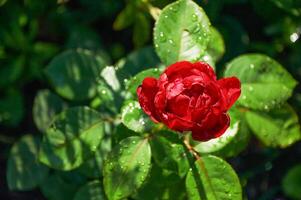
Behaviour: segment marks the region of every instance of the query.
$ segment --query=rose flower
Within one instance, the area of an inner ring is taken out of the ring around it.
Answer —
[[[152,77],[145,78],[142,83],[137,89],[137,93],[141,107],[148,116],[156,123],[161,122],[168,126],[171,129],[180,132],[191,131],[194,140],[205,141],[221,136],[229,126],[230,122],[229,115],[226,113],[239,97],[241,92],[240,85],[240,81],[235,77],[224,78],[217,80],[213,69],[207,63],[201,62],[191,63],[186,61],[182,61],[171,65],[161,74],[158,80]]]

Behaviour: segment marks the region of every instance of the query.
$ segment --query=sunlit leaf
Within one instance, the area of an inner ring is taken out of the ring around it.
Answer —
[[[129,100],[125,102],[121,110],[121,116],[123,124],[128,128],[136,132],[142,133],[150,129],[154,124],[150,119],[143,111],[140,106],[140,105],[137,101],[131,100]]]
[[[99,55],[92,52],[92,51],[80,49],[74,50],[69,50],[62,53],[55,57],[46,68],[46,73],[56,92],[61,96],[70,100],[84,100],[92,98],[96,95],[96,87],[98,83],[103,81],[100,76],[100,72],[106,65],[104,59]]]
[[[157,53],[163,62],[168,65],[181,60],[195,61],[203,54],[207,47],[210,37],[210,22],[202,8],[195,3],[191,0],[179,0],[165,7],[160,14],[159,18],[156,22],[154,32],[154,41]]]
[[[34,188],[40,184],[47,177],[48,173],[48,168],[39,162],[38,159],[39,140],[31,135],[25,135],[17,142],[13,146],[10,153],[7,165],[7,180],[8,186],[10,190],[30,190]]]
[[[75,168],[79,166],[84,162],[86,157],[92,154],[97,148],[103,136],[103,123],[101,117],[99,113],[87,107],[75,107],[66,110],[58,115],[47,130],[42,143],[39,156],[40,161],[52,168],[63,170],[70,170]]]
[[[238,178],[235,172],[229,164],[220,158],[214,156],[208,155],[210,156],[204,156],[198,160],[192,165],[190,170],[187,175],[186,180],[186,187],[188,199],[195,200],[207,199],[214,200],[221,200],[219,199],[228,200],[242,200],[242,191],[240,183]]]
[[[105,192],[109,200],[114,200],[123,199],[132,194],[136,190],[141,187],[147,176],[150,170],[151,164],[151,151],[150,146],[147,138],[133,136],[125,139],[121,141],[119,145],[115,146],[111,153],[110,153],[105,161],[104,170],[104,180],[103,184],[104,186]]]
[[[33,110],[33,118],[36,125],[41,132],[44,133],[49,126],[52,121],[53,117],[60,112],[64,110],[67,106],[65,102],[59,97],[48,90],[40,90],[37,94],[34,101]]]
[[[279,63],[272,59],[267,56],[259,54],[245,54],[231,61],[227,66],[225,73],[225,77],[234,76],[240,79],[241,83],[242,93],[237,103],[246,107],[258,110],[268,110],[286,101],[290,97],[295,86],[297,82],[293,78]]]

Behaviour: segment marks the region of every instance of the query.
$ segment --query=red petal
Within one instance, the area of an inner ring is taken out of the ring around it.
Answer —
[[[204,62],[197,62],[193,64],[193,67],[204,73],[212,79],[212,80],[216,80],[216,76],[214,71],[212,67],[208,64]]]
[[[193,122],[187,121],[173,114],[169,113],[167,114],[168,116],[168,120],[166,120],[165,125],[166,123],[168,127],[173,130],[181,132],[186,131],[192,130],[191,129],[193,125]]]
[[[180,117],[182,117],[186,118],[187,116],[187,112],[189,107],[190,99],[190,98],[185,95],[178,95],[177,97],[173,98],[174,99],[168,101],[168,107],[167,105],[168,111],[168,112],[172,113]]]
[[[235,77],[231,77],[229,78],[225,78],[218,80],[218,84],[219,84],[223,95],[226,102],[226,109],[228,110],[235,102],[239,97],[241,93],[241,85],[239,79],[238,79]]]
[[[230,119],[228,115],[227,114],[223,114],[218,118],[217,118],[214,124],[214,126],[210,127],[207,126],[205,127],[198,125],[194,127],[193,128],[192,132],[192,136],[194,140],[202,141],[206,141],[211,139],[220,137],[226,131],[230,124]],[[201,125],[206,124],[206,121],[205,121]],[[208,122],[211,123],[213,122]]]
[[[137,88],[137,93],[139,102],[142,108],[146,114],[150,116],[153,121],[156,122],[160,121],[160,119],[157,114],[156,111],[154,103],[154,99],[156,94],[158,90],[157,84],[157,80],[156,79],[151,77],[148,77],[143,80],[142,85]]]

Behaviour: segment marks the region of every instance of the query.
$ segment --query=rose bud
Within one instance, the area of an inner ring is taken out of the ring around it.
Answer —
[[[180,132],[191,131],[194,140],[205,141],[221,136],[229,126],[230,122],[229,115],[226,113],[239,97],[241,92],[240,80],[235,77],[224,78],[217,80],[214,70],[207,63],[203,62],[189,63],[191,62],[183,61],[172,64],[163,71],[158,80],[152,77],[146,77],[137,89],[137,93],[141,107],[146,114],[156,123],[161,122],[168,126],[171,129]]]

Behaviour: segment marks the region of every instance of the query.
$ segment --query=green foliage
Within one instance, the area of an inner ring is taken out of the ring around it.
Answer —
[[[96,92],[97,84],[103,82],[100,76],[101,70],[107,65],[101,56],[88,50],[80,49],[75,50],[69,50],[62,53],[54,58],[46,68],[46,73],[49,78],[51,83],[56,91],[59,95],[70,100],[84,100],[89,99],[95,96]]]
[[[25,135],[12,147],[7,165],[7,179],[8,187],[12,190],[30,190],[34,188],[40,184],[47,176],[49,171],[47,167],[38,162],[38,158],[39,140],[31,135]]]
[[[189,154],[187,154],[185,147],[181,144],[176,144],[163,137],[155,137],[151,142],[152,151],[154,160],[157,164],[159,166],[165,169],[172,171],[176,173],[181,177],[185,176],[189,168],[189,159],[192,159]],[[170,134],[172,133],[166,132],[164,133],[166,134]]]
[[[239,180],[236,174],[230,165],[226,162],[220,158],[211,155],[209,156],[205,156],[195,161],[192,165],[187,175],[186,180],[186,187],[188,198],[192,200],[201,199],[212,199],[216,200],[220,199],[231,200],[242,200],[242,192]]]
[[[267,110],[271,109],[280,104],[284,103],[292,94],[292,92],[297,82],[293,78],[279,63],[272,59],[264,55],[256,54],[246,54],[235,59],[228,63],[227,68],[225,72],[225,77],[234,76],[239,78],[241,82],[242,93],[240,98],[238,102],[242,106],[258,110]]]
[[[289,105],[285,105],[280,108],[276,108],[268,112],[252,111],[248,111],[246,114],[246,118],[248,123],[250,127],[254,133],[265,145],[275,147],[281,147],[283,148],[289,146],[297,141],[301,140],[301,134],[300,125],[298,119],[298,117],[293,109]]]
[[[75,195],[74,200],[103,200],[105,199],[105,195],[101,188],[101,184],[100,181],[96,180],[96,181],[91,182],[81,187]]]
[[[285,198],[300,199],[300,165],[291,168],[283,178],[281,191],[279,182],[284,168],[300,155],[299,148],[301,136],[300,125],[301,103],[300,88],[295,80],[301,80],[300,5],[297,0],[227,0],[223,1],[183,0],[134,0],[114,1],[110,0],[44,1],[12,1],[0,0],[0,86],[1,90],[0,109],[1,132],[0,136],[2,165],[7,160],[6,175],[8,188],[13,192],[6,195],[6,186],[0,194],[13,198],[17,195],[22,199],[26,193],[14,192],[34,190],[33,195],[41,195],[50,200],[106,199],[111,200],[131,199],[138,200],[171,200],[202,199],[213,200],[272,199]],[[242,93],[238,101],[228,112],[231,119],[230,126],[221,137],[204,142],[193,141],[189,133],[176,133],[160,123],[156,124],[143,112],[137,100],[136,90],[146,77],[158,78],[167,66],[180,60],[205,61],[214,68],[219,78],[235,76],[241,80]],[[22,135],[28,131],[36,135]],[[221,158],[229,158],[229,164]],[[280,149],[289,147],[284,151]]]
[[[150,146],[148,142],[148,138],[145,138],[133,136],[134,137],[129,137],[121,141],[119,145],[116,146],[108,156],[105,161],[103,175],[104,173],[104,186],[105,192],[109,200],[122,199],[130,195],[137,189],[141,187],[146,178],[149,173],[151,165],[151,151]]]
[[[157,53],[164,63],[168,65],[181,60],[195,61],[199,59],[206,49],[209,41],[210,36],[210,22],[202,8],[201,8],[191,0],[180,0],[173,3],[164,8],[161,13],[155,25],[154,32],[154,41]]]
[[[99,113],[87,107],[73,107],[57,115],[47,130],[42,143],[39,155],[39,158],[41,162],[53,168],[63,170],[70,170],[80,166],[84,162],[86,157],[92,154],[97,148],[104,134],[103,122]]]
[[[45,133],[47,129],[51,123],[55,115],[59,113],[64,110],[67,106],[65,102],[59,97],[48,90],[40,90],[37,94],[34,101],[33,110],[33,118],[36,125],[41,132]]]
[[[129,100],[127,101],[126,101],[121,110],[121,118],[124,125],[128,128],[136,132],[142,133],[149,130],[153,123],[149,118],[142,110],[139,103],[137,101]]]

